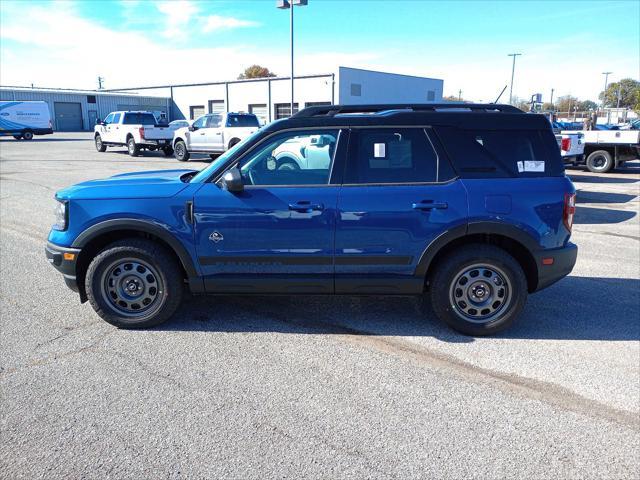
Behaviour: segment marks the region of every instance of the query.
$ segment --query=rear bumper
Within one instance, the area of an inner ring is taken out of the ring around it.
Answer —
[[[578,247],[572,243],[568,243],[566,247],[555,249],[544,250],[534,254],[535,259],[538,272],[538,280],[537,285],[534,291],[539,291],[549,286],[568,275],[574,267],[577,259]],[[548,259],[553,259],[551,264],[547,264],[550,260]]]
[[[172,140],[170,139],[161,139],[157,140],[151,139],[146,139],[141,141],[138,145],[143,146],[150,146],[159,147],[172,146]]]
[[[73,291],[78,292],[79,290],[76,278],[76,263],[81,249],[57,246],[49,241],[45,247],[45,254],[47,259],[52,266],[62,274],[66,284]]]

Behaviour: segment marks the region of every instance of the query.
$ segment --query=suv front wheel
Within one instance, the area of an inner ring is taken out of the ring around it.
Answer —
[[[85,287],[89,301],[97,314],[109,323],[121,328],[144,328],[158,325],[169,319],[177,309],[181,301],[183,290],[183,277],[179,266],[171,253],[157,243],[148,240],[131,238],[112,243],[103,250],[90,263],[85,278]]]
[[[437,316],[455,330],[467,335],[479,336],[493,334],[509,327],[519,315],[525,305],[528,290],[525,275],[519,263],[506,251],[493,245],[479,244],[471,244],[458,249],[439,263],[430,283],[431,304]]]
[[[174,155],[177,160],[182,161],[188,161],[190,157],[188,150],[184,141],[179,139],[174,146]]]

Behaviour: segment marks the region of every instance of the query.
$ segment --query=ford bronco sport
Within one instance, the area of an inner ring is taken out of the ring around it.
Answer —
[[[557,143],[548,121],[542,115],[524,114],[512,106],[489,104],[429,104],[421,105],[321,106],[308,108],[289,118],[269,124],[238,144],[201,171],[177,170],[131,173],[75,185],[56,193],[57,217],[46,246],[46,257],[63,275],[66,283],[106,321],[122,328],[149,327],[167,321],[179,306],[185,284],[193,294],[294,294],[401,295],[429,296],[436,315],[457,331],[472,335],[488,335],[508,327],[523,309],[528,293],[539,291],[567,275],[576,263],[577,247],[569,242],[575,207],[575,188],[565,174]],[[280,163],[276,153],[291,149],[296,144],[295,162]]]

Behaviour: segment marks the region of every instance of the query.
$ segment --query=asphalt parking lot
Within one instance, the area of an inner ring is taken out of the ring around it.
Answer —
[[[53,195],[57,189],[80,181],[135,170],[205,167],[206,163],[197,160],[186,165],[156,153],[133,159],[122,148],[96,153],[89,133],[69,133],[37,138],[31,142],[0,139],[0,368],[1,408],[0,477],[5,478],[359,478],[638,478],[640,471],[640,161],[633,162],[615,173],[598,176],[576,168],[568,171],[579,192],[573,239],[580,249],[577,267],[567,279],[529,298],[523,315],[512,329],[492,339],[463,337],[442,326],[433,315],[422,316],[416,302],[406,298],[246,297],[190,298],[169,325],[149,331],[119,331],[98,318],[87,303],[83,306],[44,257],[43,248],[52,219]]]

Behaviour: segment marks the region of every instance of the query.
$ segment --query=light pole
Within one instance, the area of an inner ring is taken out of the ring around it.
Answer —
[[[603,75],[605,75],[605,81],[603,95],[602,106],[602,110],[604,114],[605,103],[606,101],[606,92],[608,84],[608,78],[609,74],[614,73],[610,71],[606,71],[608,72],[602,72]]]
[[[276,0],[276,7],[280,9],[290,9],[290,64],[291,86],[290,115],[292,116],[294,112],[294,10],[293,6],[304,6],[308,4],[308,0]]]
[[[554,90],[552,87],[551,91],[551,95],[550,100],[551,108],[552,112],[554,109],[553,102]]]
[[[522,55],[521,53],[513,53],[507,55],[513,57],[512,70],[511,80],[510,93],[510,98],[509,103],[512,104],[513,92],[513,85],[514,79],[515,65],[516,57]]]

